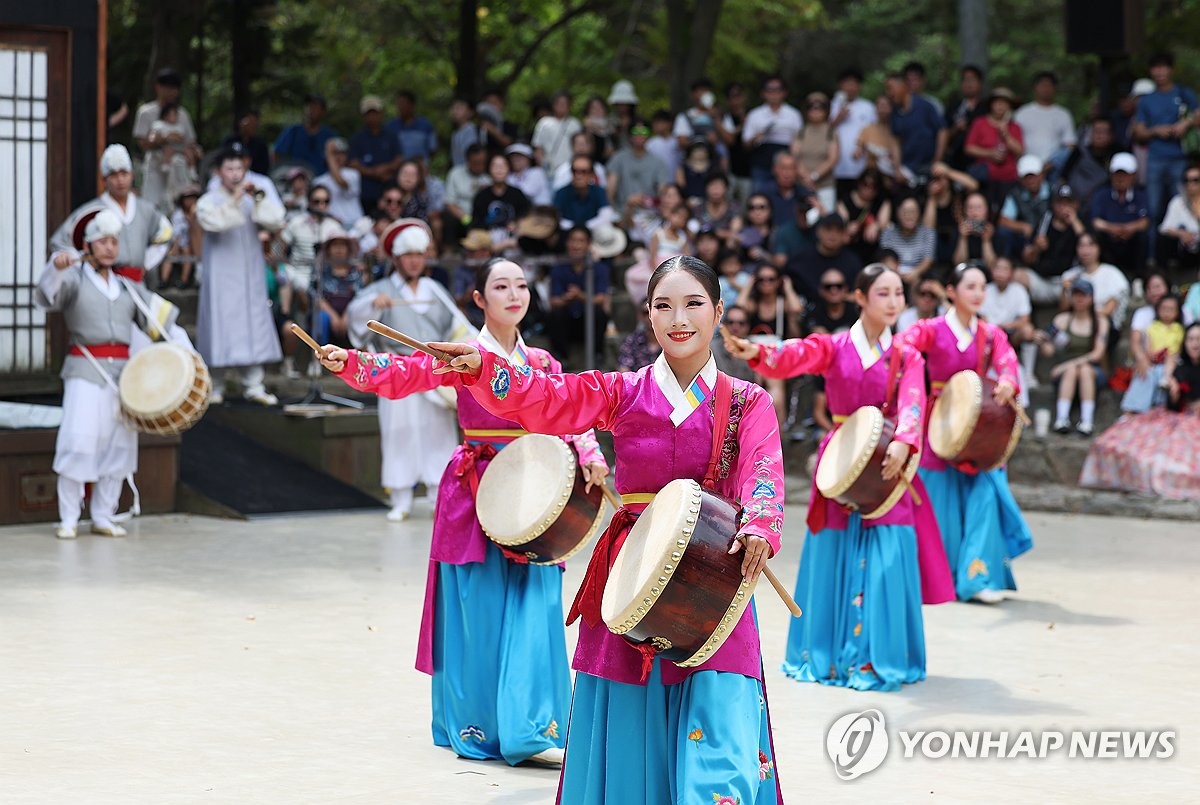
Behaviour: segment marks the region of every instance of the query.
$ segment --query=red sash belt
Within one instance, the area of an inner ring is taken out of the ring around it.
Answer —
[[[116,274],[137,283],[143,283],[145,271],[143,267],[130,265],[114,265],[111,270]]]
[[[128,360],[130,356],[128,345],[119,343],[107,343],[103,344],[84,345],[89,352],[97,359],[103,358],[107,359]],[[72,345],[69,350],[69,355],[79,357],[85,357],[83,350],[80,345]]]
[[[594,628],[601,624],[601,604],[609,573],[637,517],[647,504],[631,504],[617,509],[608,527],[597,541],[582,584],[568,613],[567,624],[573,624],[581,615],[588,625]]]
[[[497,453],[495,446],[489,443],[468,443],[463,444],[464,449],[454,468],[454,475],[469,485],[473,500],[477,495],[478,491],[479,477],[476,467],[477,461],[489,460],[495,457]]]

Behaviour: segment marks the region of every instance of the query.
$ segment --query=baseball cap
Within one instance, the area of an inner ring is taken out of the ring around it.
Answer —
[[[1044,166],[1043,160],[1037,156],[1032,154],[1026,154],[1019,159],[1017,165],[1017,172],[1020,177],[1041,174],[1043,170]]]
[[[533,158],[533,150],[529,145],[522,143],[514,143],[507,148],[505,152],[508,155],[518,154],[531,159]]]
[[[1090,295],[1094,295],[1094,287],[1091,281],[1081,276],[1074,278],[1071,287],[1071,292],[1076,292]]]
[[[1111,159],[1109,167],[1110,174],[1119,172],[1123,172],[1136,175],[1138,168],[1137,158],[1131,153],[1127,152],[1121,152],[1114,155]]]
[[[383,101],[380,97],[376,95],[369,94],[362,97],[359,106],[361,115],[371,111],[383,112],[385,108]]]

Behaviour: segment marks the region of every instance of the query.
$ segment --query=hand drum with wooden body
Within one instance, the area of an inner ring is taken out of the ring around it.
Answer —
[[[906,488],[899,477],[886,481],[882,477],[883,461],[895,430],[895,421],[885,416],[879,408],[865,405],[853,413],[836,430],[825,447],[816,470],[816,485],[822,495],[852,509],[860,511],[864,519],[877,519],[883,516],[899,501]],[[910,483],[919,465],[919,452],[913,452],[900,474]]]
[[[946,383],[932,408],[928,429],[929,445],[934,454],[953,465],[967,465],[981,471],[994,469],[1007,463],[1019,442],[1022,427],[1013,406],[997,403],[992,395],[997,381],[982,376],[971,370],[964,370],[953,375]]]
[[[210,374],[199,354],[172,343],[158,343],[149,346],[133,355],[122,371],[119,383],[119,393],[122,413],[134,428],[140,432],[167,435],[180,434],[195,425],[207,410],[211,388]]]
[[[564,561],[583,548],[599,528],[606,510],[601,489],[595,486],[588,494],[576,452],[562,438],[539,434],[529,434],[514,440],[490,461],[479,482],[476,506],[477,516],[484,532],[497,545],[524,555],[531,564],[552,564]]]
[[[698,666],[710,658],[731,634],[753,596],[755,584],[744,580],[741,571],[743,554],[727,554],[739,528],[738,508],[728,501],[703,489],[695,480],[681,479],[668,483],[639,516],[610,571],[602,599],[601,614],[609,630],[636,644],[649,643],[660,656],[684,667]]]

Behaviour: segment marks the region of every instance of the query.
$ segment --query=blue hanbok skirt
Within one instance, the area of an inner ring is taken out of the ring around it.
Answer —
[[[564,746],[570,703],[570,677],[563,622],[561,569],[556,566],[523,565],[507,561],[496,546],[489,543],[484,562],[459,565],[441,563],[438,567],[433,653],[432,706],[434,744],[451,747],[459,756],[472,759],[502,759],[514,765],[546,749]]]
[[[661,660],[656,660],[645,686],[612,681],[580,672],[576,676],[569,737],[559,794],[560,805],[693,805],[777,805],[780,801],[765,695],[760,681],[737,673],[698,671],[677,685],[664,685],[661,680]]]
[[[1011,570],[1011,560],[1032,548],[1032,535],[1009,488],[1006,467],[971,475],[950,467],[942,471],[922,468],[919,471],[938,521],[959,600],[968,600],[982,590],[1017,590]]]
[[[794,597],[805,614],[791,622],[783,671],[793,679],[861,690],[897,691],[901,684],[924,680],[926,661],[916,530],[909,525],[883,525],[864,527],[859,513],[851,514],[846,530],[824,529],[805,538]]]

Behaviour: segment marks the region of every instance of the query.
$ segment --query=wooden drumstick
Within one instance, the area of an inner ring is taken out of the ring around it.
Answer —
[[[319,355],[323,356],[323,348],[304,329],[294,322],[290,322],[290,331],[314,350]]]
[[[764,566],[762,571],[781,599],[792,615],[794,617],[802,617],[802,611],[791,595],[769,567]]]
[[[1023,406],[1017,398],[1013,397],[1010,401],[1010,404],[1016,412],[1019,419],[1024,427],[1029,428],[1032,424],[1032,423]]]
[[[427,344],[404,334],[376,320],[369,320],[366,327],[376,333],[403,344],[411,348],[425,353],[444,363],[449,364],[455,356],[449,354],[433,348]]]
[[[621,500],[610,488],[605,482],[601,481],[599,486],[605,499],[613,506],[615,510],[619,510],[623,505]]]
[[[903,471],[899,477],[899,482],[912,497],[916,505],[923,505],[922,499],[912,486],[909,480],[904,476]]]

